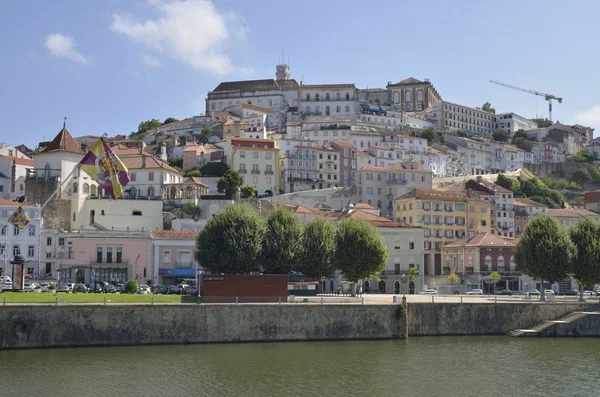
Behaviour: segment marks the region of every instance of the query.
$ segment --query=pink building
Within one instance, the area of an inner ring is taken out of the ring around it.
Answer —
[[[190,281],[195,280],[199,268],[195,259],[195,255],[196,239],[199,231],[169,230],[151,230],[149,243],[150,253],[149,268],[152,284],[177,284],[181,281],[186,280]]]
[[[515,237],[520,237],[522,234],[526,225],[532,217],[537,215],[544,214],[548,213],[548,206],[544,204],[525,198],[515,198],[513,202],[514,207],[515,211]]]
[[[148,232],[86,231],[81,231],[75,234],[66,234],[58,236],[59,241],[58,245],[61,250],[60,260],[56,264],[59,271],[60,282],[82,283],[88,285],[97,282],[107,282],[111,284],[124,283],[133,278],[139,283],[147,283],[148,245]]]
[[[338,151],[340,161],[339,165],[340,173],[340,179],[344,186],[351,186],[355,185],[355,175],[357,168],[357,151],[355,146],[351,142],[336,141],[330,142],[330,146],[334,149]]]

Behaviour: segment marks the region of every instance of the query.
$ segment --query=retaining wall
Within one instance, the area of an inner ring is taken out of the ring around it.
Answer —
[[[433,304],[429,303],[410,303],[408,307],[407,323],[409,336],[450,335],[497,335],[506,334],[515,329],[529,328],[546,320],[554,320],[575,311],[592,310],[598,305],[585,304],[541,303],[470,304],[450,303]]]
[[[0,306],[0,349],[89,346],[245,342],[313,340],[388,339],[400,338],[403,334],[405,318],[398,313],[398,305],[165,305],[143,306],[137,305],[93,306],[74,305],[70,306]]]

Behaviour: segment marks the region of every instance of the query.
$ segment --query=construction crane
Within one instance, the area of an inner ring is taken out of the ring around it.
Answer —
[[[549,105],[549,120],[552,121],[552,100],[556,100],[560,103],[562,103],[563,98],[548,94],[547,94],[533,90],[521,88],[509,84],[503,83],[498,81],[490,80],[490,82],[496,84],[517,90],[536,95],[544,97],[548,101]]]

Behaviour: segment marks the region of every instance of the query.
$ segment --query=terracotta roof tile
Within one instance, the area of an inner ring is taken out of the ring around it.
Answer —
[[[199,232],[198,231],[176,230],[151,230],[152,238],[157,239],[194,239],[198,236]]]
[[[517,246],[513,241],[505,239],[490,233],[479,233],[468,239],[464,238],[450,243],[443,246],[444,248],[463,247],[461,246],[470,247],[502,247],[513,248]]]
[[[333,141],[329,144],[335,147],[336,146],[343,148],[355,148],[355,147],[352,143],[348,142],[340,141]]]
[[[23,204],[16,201],[7,200],[3,199],[0,199],[0,206],[6,206],[17,207],[21,206],[31,208],[36,207],[32,204]]]
[[[66,152],[78,154],[85,154],[81,148],[76,142],[66,128],[67,127],[63,127],[62,129],[51,142],[51,143],[42,150],[41,153]]]
[[[596,217],[600,217],[600,214],[588,210],[582,209],[549,209],[548,214],[553,217],[564,218],[577,218]]]
[[[467,201],[467,194],[463,191],[459,192],[455,191],[444,191],[436,189],[425,189],[417,188],[397,199],[415,198],[422,200],[440,201],[463,202]]]
[[[547,208],[548,206],[544,204],[535,201],[527,198],[518,198],[513,200],[513,205],[516,207],[543,207]]]
[[[2,158],[8,161],[12,164],[14,162],[18,165],[20,165],[32,167],[34,166],[34,160],[30,159],[20,158],[12,156],[4,156],[0,155],[0,158]]]
[[[355,209],[370,210],[376,210],[376,208],[372,206],[367,203],[356,203],[354,206]]]
[[[180,174],[182,173],[175,169],[166,163],[152,155],[148,154],[142,155],[138,153],[133,155],[125,154],[123,155],[119,154],[118,156],[124,164],[128,169],[130,171],[134,170],[147,169],[162,169],[167,170],[173,173]],[[144,162],[143,157],[145,157],[145,167],[143,163]]]
[[[358,209],[352,212],[347,218],[356,218],[364,220],[368,222],[377,227],[400,227],[399,223],[389,219]]]

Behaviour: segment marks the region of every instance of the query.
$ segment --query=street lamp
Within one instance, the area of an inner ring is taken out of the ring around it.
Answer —
[[[401,281],[403,285],[403,293],[402,304],[405,305],[406,303],[406,285],[408,281],[408,277],[406,274],[402,274],[400,277]]]

